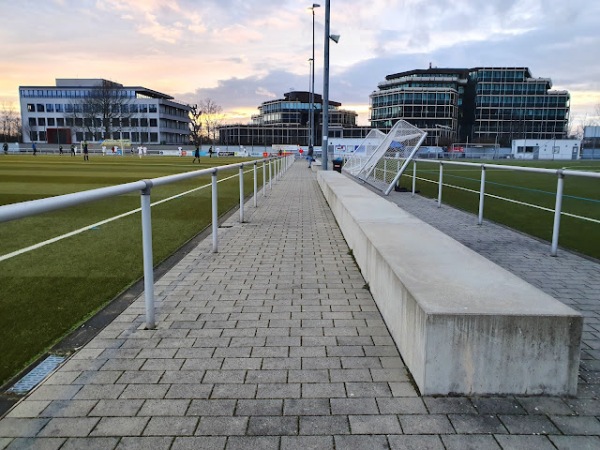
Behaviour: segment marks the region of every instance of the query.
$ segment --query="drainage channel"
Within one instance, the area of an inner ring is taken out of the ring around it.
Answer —
[[[11,394],[25,395],[35,387],[60,365],[67,358],[63,356],[50,355],[38,364],[34,369],[29,372],[9,389],[6,391]]]

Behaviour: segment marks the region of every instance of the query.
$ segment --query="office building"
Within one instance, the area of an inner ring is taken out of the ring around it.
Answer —
[[[310,92],[302,91],[293,91],[284,94],[284,98],[265,102],[258,107],[259,113],[251,118],[251,124],[243,124],[223,125],[219,127],[219,141],[220,145],[263,146],[270,146],[275,144],[308,146],[310,133],[309,119],[310,109]],[[357,112],[341,109],[341,103],[329,100],[329,137],[361,138],[367,135],[371,128],[356,125]],[[315,145],[320,147],[322,140],[322,120],[323,100],[321,95],[314,93],[314,119]]]
[[[77,143],[85,140],[92,142],[108,139],[129,142],[133,144],[180,144],[189,143],[189,106],[175,101],[172,96],[143,87],[135,86],[131,87],[101,79],[56,79],[56,86],[21,86],[19,90],[24,142],[63,144]]]
[[[553,91],[550,78],[534,78],[528,68],[521,67],[439,68],[418,69],[389,75],[370,96],[372,127],[387,130],[400,118],[428,132],[426,145],[446,146],[452,143],[483,143],[510,146],[512,139],[563,139],[567,137],[570,97],[568,91]]]

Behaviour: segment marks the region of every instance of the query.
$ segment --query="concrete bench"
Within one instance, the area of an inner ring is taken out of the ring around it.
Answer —
[[[469,394],[576,395],[580,348],[583,319],[581,314],[488,260],[345,176],[332,171],[320,171],[317,180],[351,249],[390,332],[421,393],[425,395]]]

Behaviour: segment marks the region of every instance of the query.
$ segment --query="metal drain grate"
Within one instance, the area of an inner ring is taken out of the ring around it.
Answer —
[[[11,387],[8,392],[20,395],[25,394],[34,388],[38,384],[46,378],[49,373],[50,373],[64,361],[66,357],[58,356],[54,356],[50,355],[25,376]]]

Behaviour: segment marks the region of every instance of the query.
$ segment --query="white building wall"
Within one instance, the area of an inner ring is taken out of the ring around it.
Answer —
[[[556,139],[543,140],[535,139],[521,139],[512,141],[512,150],[511,155],[514,159],[533,160],[565,160],[580,159],[581,140],[567,139],[562,140]]]

